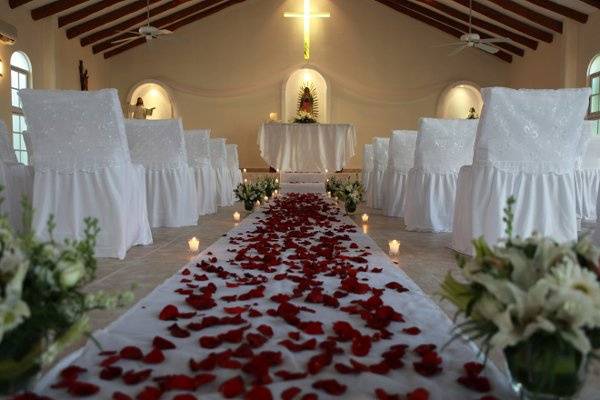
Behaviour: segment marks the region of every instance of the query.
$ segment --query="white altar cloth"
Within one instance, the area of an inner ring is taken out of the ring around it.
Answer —
[[[349,124],[304,124],[266,123],[261,126],[258,135],[258,144],[262,158],[272,167],[285,172],[307,172],[338,171],[342,170],[351,158],[355,155],[356,141],[356,132],[354,126]]]

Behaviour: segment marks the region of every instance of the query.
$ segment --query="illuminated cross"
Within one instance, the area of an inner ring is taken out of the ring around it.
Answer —
[[[310,22],[311,18],[330,18],[330,12],[316,13],[311,13],[311,0],[304,0],[304,9],[303,13],[295,13],[285,12],[283,17],[290,18],[303,18],[304,26],[304,58],[307,62],[310,58]]]

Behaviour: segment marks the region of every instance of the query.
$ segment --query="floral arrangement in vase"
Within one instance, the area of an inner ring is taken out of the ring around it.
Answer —
[[[0,215],[0,393],[11,393],[27,387],[44,366],[50,364],[63,349],[89,333],[89,320],[87,314],[90,310],[113,308],[126,305],[133,300],[133,293],[129,291],[113,295],[102,292],[91,293],[83,289],[85,285],[94,279],[97,263],[93,253],[99,228],[97,220],[90,218],[85,219],[85,231],[83,240],[67,240],[61,244],[51,237],[55,226],[52,218],[48,221],[49,241],[41,241],[35,238],[29,227],[21,236],[13,232],[5,216]],[[32,209],[24,200],[24,226],[31,227]]]
[[[449,273],[441,287],[442,296],[457,306],[460,313],[464,314],[467,320],[457,325],[455,338],[462,336],[480,340],[486,354],[493,348],[503,351],[511,376],[513,387],[522,399],[572,399],[582,386],[588,361],[599,347],[600,327],[600,296],[599,271],[600,250],[585,237],[575,242],[560,244],[552,239],[535,234],[528,238],[512,237],[514,199],[510,197],[505,213],[507,239],[492,247],[481,238],[474,241],[475,257],[471,259],[460,257],[459,262],[464,279],[459,282]]]
[[[364,188],[362,184],[358,179],[354,180],[348,179],[344,181],[336,179],[335,177],[330,177],[326,184],[326,190],[339,199],[344,202],[346,212],[350,213],[350,214],[355,212],[359,203],[362,201],[364,193]]]
[[[260,178],[254,183],[250,182],[240,183],[234,191],[234,193],[238,201],[244,202],[245,211],[252,211],[257,201],[261,201],[265,197],[271,197],[275,191],[281,189],[278,180],[274,177],[268,176],[266,177]]]

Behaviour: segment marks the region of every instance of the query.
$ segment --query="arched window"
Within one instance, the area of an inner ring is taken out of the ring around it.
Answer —
[[[436,115],[440,118],[453,119],[476,118],[480,115],[483,105],[483,100],[478,86],[474,83],[466,81],[462,81],[451,84],[443,91],[438,100]]]
[[[130,91],[127,98],[127,103],[125,111],[125,116],[129,118],[133,117],[133,107],[136,103],[138,98],[142,99],[144,108],[153,110],[145,117],[148,119],[171,119],[177,117],[176,106],[170,88],[157,80],[145,80],[135,85]]]
[[[588,73],[588,78],[592,93],[590,98],[590,102],[588,120],[595,120],[595,133],[600,135],[600,54],[595,56],[590,65]]]
[[[25,53],[17,51],[12,54],[10,61],[11,75],[11,95],[12,117],[12,142],[18,161],[24,164],[29,164],[29,159],[23,133],[27,129],[22,109],[22,104],[18,92],[20,89],[31,88],[31,64]]]

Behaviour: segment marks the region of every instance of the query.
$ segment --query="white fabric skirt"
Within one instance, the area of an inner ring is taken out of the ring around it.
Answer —
[[[241,170],[238,168],[233,168],[235,169],[230,169],[230,173],[232,184],[232,188],[235,189],[241,182],[242,184],[243,179]]]
[[[422,170],[412,168],[408,174],[407,181],[406,195],[404,213],[404,218],[407,230],[412,231],[435,232],[450,232],[452,228],[452,223],[458,173],[440,173],[426,172]]]
[[[577,239],[577,223],[575,201],[575,181],[572,173],[550,173],[536,174],[519,171],[507,171],[488,166],[468,167],[461,168],[456,204],[455,221],[451,248],[466,254],[473,254],[472,239],[483,236],[489,244],[496,244],[500,239],[505,237],[504,209],[510,196],[514,196],[516,200],[514,207],[513,236],[529,237],[535,231],[544,236],[552,237],[559,242],[565,242]]]
[[[148,217],[151,227],[176,227],[196,225],[198,220],[198,205],[196,186],[193,170],[186,166],[176,169],[152,170],[146,170]]]
[[[222,207],[234,205],[234,198],[231,174],[229,169],[226,167],[216,167],[215,170],[216,174],[217,192],[217,204]]]
[[[575,171],[576,208],[577,212],[577,217],[582,220],[588,222],[595,222],[597,218],[596,207],[600,185],[600,169],[582,169]]]
[[[14,163],[3,163],[0,161],[4,170],[4,175],[5,183],[1,182],[2,178],[0,176],[0,183],[4,188],[0,196],[4,198],[3,204],[3,208],[8,214],[9,224],[18,232],[23,231],[22,208],[22,200],[24,196],[31,203],[33,200],[33,194],[34,172],[33,167]]]
[[[361,183],[362,183],[365,195],[365,200],[367,200],[369,191],[369,186],[370,176],[372,172],[372,170],[363,170],[362,172]]]
[[[407,176],[406,172],[388,169],[384,177],[383,192],[383,211],[384,215],[394,217],[403,217],[403,212],[406,192]]]
[[[93,172],[60,173],[55,171],[35,171],[34,183],[33,206],[35,210],[33,221],[33,230],[43,240],[48,240],[47,221],[52,213],[55,217],[56,227],[53,234],[55,240],[61,241],[67,238],[83,239],[84,235],[84,218],[89,217],[98,218],[100,230],[97,240],[96,256],[124,258],[127,250],[134,245],[146,245],[152,243],[152,236],[148,220],[146,204],[146,185],[144,179],[145,170],[140,164],[106,168]]]
[[[383,209],[383,180],[385,171],[381,170],[373,170],[369,178],[369,193],[367,197],[368,206],[377,209]]]
[[[194,168],[194,174],[196,183],[199,215],[203,215],[212,214],[217,212],[217,190],[216,173],[210,164],[199,166]]]

